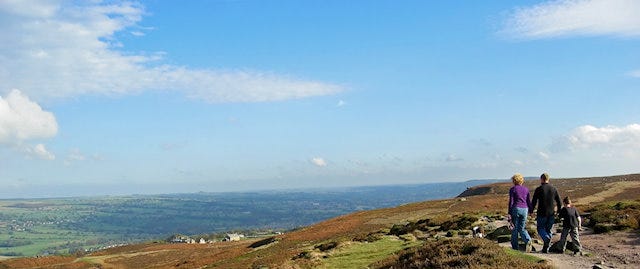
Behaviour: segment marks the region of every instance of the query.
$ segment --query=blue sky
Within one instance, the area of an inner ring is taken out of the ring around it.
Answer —
[[[561,1],[492,1],[465,3],[450,1],[106,1],[33,1],[0,1],[0,147],[0,197],[39,197],[112,194],[228,191],[458,181],[481,178],[507,178],[517,172],[532,176],[548,171],[555,178],[636,173],[640,163],[640,37],[640,2],[619,0]]]

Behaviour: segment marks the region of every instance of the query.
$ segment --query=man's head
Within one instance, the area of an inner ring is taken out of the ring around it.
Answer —
[[[549,183],[550,178],[548,174],[549,173],[543,173],[540,177],[541,184],[542,183]]]

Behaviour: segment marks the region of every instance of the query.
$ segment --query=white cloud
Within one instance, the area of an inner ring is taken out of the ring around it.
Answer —
[[[55,155],[50,152],[46,149],[45,145],[41,144],[38,144],[32,147],[30,146],[25,146],[23,149],[28,155],[34,157],[45,160],[53,160],[55,159]]]
[[[538,152],[538,156],[543,159],[546,160],[548,160],[550,157],[548,153],[542,152]]]
[[[629,72],[628,71],[628,75],[632,77],[639,78],[640,78],[640,70],[634,70]]]
[[[78,149],[72,149],[68,154],[65,161],[66,164],[70,164],[72,162],[78,161],[82,161],[86,160],[86,156]]]
[[[107,95],[129,94],[152,90],[182,91],[187,96],[211,102],[252,102],[273,101],[333,94],[343,90],[341,86],[317,81],[311,81],[283,75],[251,70],[229,70],[197,69],[160,63],[164,55],[160,53],[134,53],[123,51],[123,46],[115,37],[115,33],[126,33],[141,37],[147,28],[137,26],[145,13],[144,8],[137,3],[114,1],[1,1],[0,6],[0,31],[4,42],[0,42],[0,89],[19,88],[28,92],[31,97],[40,100],[90,94]]]
[[[54,116],[51,112],[45,111],[36,103],[32,101],[18,90],[13,90],[4,98],[0,97],[0,144],[5,144],[16,145],[28,140],[34,139],[49,138],[56,135],[58,128],[57,122]]]
[[[575,128],[570,133],[554,139],[553,143],[550,145],[550,149],[555,152],[594,150],[613,150],[619,153],[632,151],[635,152],[640,148],[640,124],[628,124],[630,125],[620,127],[611,125],[602,127],[597,127],[590,125],[586,125]]]
[[[445,158],[446,163],[447,162],[453,162],[462,161],[463,159],[453,154],[451,154],[449,155]]]
[[[561,0],[559,1],[550,1],[524,8],[517,9],[512,13],[507,21],[504,32],[515,37],[529,39],[549,38],[565,36],[587,36],[602,35],[625,36],[640,36],[640,1],[634,0]]]
[[[327,162],[322,158],[318,157],[315,157],[311,159],[311,163],[319,167],[323,167],[327,166]]]
[[[68,160],[75,161],[84,161],[86,158],[86,156],[80,152],[80,151],[76,149],[76,150],[71,151],[67,157]]]
[[[622,148],[640,148],[640,124],[631,124],[622,127],[612,126],[612,125],[598,128],[590,125],[581,126],[575,129],[568,135],[565,138],[569,145],[573,148],[611,147]]]

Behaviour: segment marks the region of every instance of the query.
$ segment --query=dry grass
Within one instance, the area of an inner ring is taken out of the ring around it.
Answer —
[[[497,183],[481,187],[480,195],[414,203],[397,207],[359,212],[327,220],[311,226],[277,236],[274,242],[254,249],[248,246],[257,241],[226,242],[209,245],[163,244],[145,244],[126,246],[92,254],[84,260],[77,260],[73,257],[55,257],[12,259],[0,261],[0,268],[88,268],[100,266],[102,268],[258,268],[265,265],[271,268],[306,268],[314,266],[306,259],[292,259],[304,251],[312,250],[315,246],[326,242],[373,241],[395,224],[405,225],[412,222],[416,223],[420,220],[429,219],[435,224],[441,225],[451,220],[448,216],[482,216],[505,215],[508,193],[511,183]],[[604,204],[608,201],[633,200],[640,196],[640,174],[619,176],[567,179],[552,179],[552,184],[558,188],[561,196],[569,195],[576,201],[584,201],[591,196],[600,197]],[[463,259],[459,261],[442,259],[434,259],[437,263],[453,267],[456,262],[474,264],[471,268],[483,266],[497,268],[506,267],[492,264],[498,262],[504,262],[505,256],[492,247],[499,247],[488,241],[433,241],[407,255],[429,255],[427,249],[437,248],[444,253],[455,253],[462,254]],[[539,180],[532,180],[524,183],[531,191],[539,185]],[[466,222],[451,221],[459,230],[468,228]],[[497,259],[483,259],[484,252],[499,255]],[[584,207],[577,206],[582,211],[586,211]],[[618,186],[611,192],[611,186]],[[95,266],[88,262],[96,262]]]
[[[593,228],[595,233],[605,233],[614,230],[634,230],[640,228],[640,200],[629,200],[625,201],[614,202],[597,205],[587,210],[590,214],[588,223],[586,225]]]
[[[428,241],[422,246],[403,251],[383,261],[374,264],[373,268],[387,269],[388,268],[399,269],[444,268],[552,268],[544,263],[537,263],[521,256],[516,256],[508,254],[503,248],[491,241],[484,239],[470,238],[468,239],[449,239],[433,241]]]

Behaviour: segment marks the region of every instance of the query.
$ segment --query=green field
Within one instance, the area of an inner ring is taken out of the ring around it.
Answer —
[[[384,259],[397,252],[403,249],[419,245],[422,242],[414,241],[407,242],[391,236],[387,236],[382,239],[374,242],[352,242],[348,245],[339,248],[331,253],[327,258],[323,260],[323,265],[319,268],[368,268],[368,265],[380,260]]]
[[[77,198],[0,200],[0,256],[26,256],[73,253],[77,251],[91,250],[112,245],[150,240],[161,240],[175,234],[197,235],[210,239],[223,236],[225,232],[233,231],[247,234],[289,230],[308,225],[330,218],[356,211],[395,206],[411,202],[455,196],[474,183],[459,182],[412,185],[363,187],[329,190],[253,192],[249,193],[209,193],[91,197]]]

